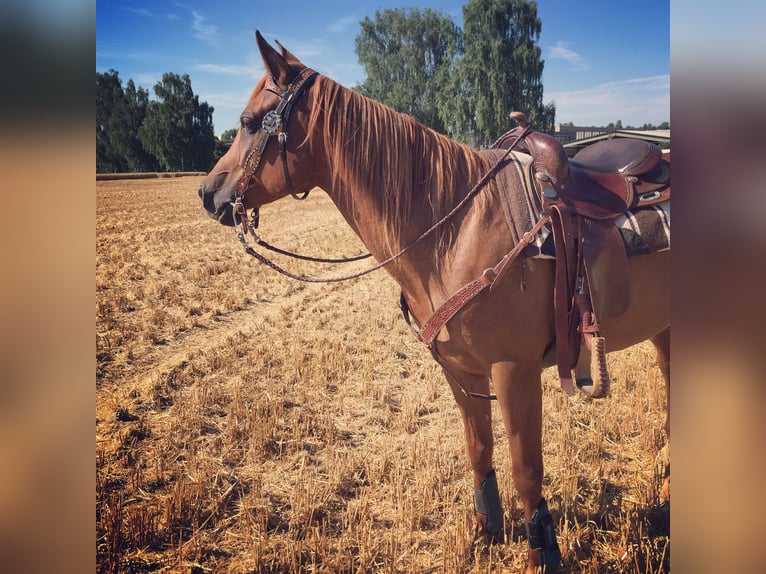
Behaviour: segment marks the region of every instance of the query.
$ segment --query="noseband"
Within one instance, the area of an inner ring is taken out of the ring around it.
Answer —
[[[239,219],[244,228],[247,223],[247,216],[244,201],[245,192],[260,165],[262,156],[270,137],[282,128],[277,137],[279,144],[279,154],[281,158],[285,177],[290,193],[295,199],[305,199],[308,195],[308,190],[300,196],[295,193],[289,174],[286,157],[287,127],[292,108],[299,95],[309,87],[317,72],[309,68],[304,68],[293,80],[286,89],[282,89],[275,81],[272,75],[267,77],[264,89],[276,94],[281,100],[275,109],[266,113],[262,120],[255,144],[248,152],[243,167],[243,174],[238,183],[233,206],[235,220]]]

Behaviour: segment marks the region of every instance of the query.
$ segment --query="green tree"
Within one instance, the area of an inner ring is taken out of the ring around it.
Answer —
[[[232,128],[227,130],[226,130],[221,134],[220,138],[216,138],[215,142],[214,157],[214,161],[217,162],[230,148],[232,143],[238,132],[238,128]]]
[[[139,129],[144,119],[149,99],[148,91],[136,86],[130,79],[124,89],[118,72],[113,69],[106,73],[96,75],[96,159],[98,172],[152,171],[157,169],[157,160],[153,155],[145,150],[138,136]]]
[[[232,128],[227,130],[226,130],[221,134],[220,139],[222,141],[232,141],[236,136],[238,129],[239,128]]]
[[[541,49],[537,44],[542,24],[537,15],[537,3],[524,0],[470,0],[463,7],[463,37],[464,53],[459,63],[457,75],[452,87],[452,105],[455,115],[455,129],[464,140],[477,147],[486,146],[509,128],[508,113],[516,109],[525,113],[534,127],[542,131],[552,131],[555,123],[555,104],[542,105],[543,92],[542,75],[544,63],[541,57]]]
[[[97,172],[118,172],[127,170],[127,161],[121,155],[115,142],[119,138],[114,132],[113,112],[116,108],[124,103],[124,95],[122,85],[118,72],[114,70],[104,73],[96,73],[96,164]]]
[[[211,166],[214,157],[215,139],[212,120],[213,107],[204,102],[200,102],[198,96],[194,95],[188,73],[181,76],[171,73],[164,73],[161,81],[154,86],[154,92],[158,100],[149,102],[144,121],[139,131],[139,136],[145,148],[155,156],[162,168],[169,171],[208,170]]]
[[[555,131],[556,120],[556,110],[555,103],[552,101],[547,104],[544,104],[535,116],[535,120],[534,127],[538,130],[547,132],[551,132]]]
[[[157,160],[153,155],[145,150],[138,134],[145,117],[149,101],[149,92],[141,87],[136,87],[131,78],[125,87],[122,100],[116,103],[110,122],[110,131],[113,136],[113,144],[116,150],[126,163],[128,171],[154,171],[158,168]]]
[[[355,51],[361,64],[365,69],[367,77],[356,89],[362,94],[412,116],[420,122],[438,131],[446,132],[448,118],[440,109],[438,96],[449,84],[450,69],[460,50],[460,29],[446,16],[429,8],[422,11],[415,9],[386,9],[382,11],[376,11],[374,19],[366,18],[361,22],[361,31],[355,41]]]

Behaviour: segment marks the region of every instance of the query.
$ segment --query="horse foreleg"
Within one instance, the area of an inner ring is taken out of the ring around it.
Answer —
[[[658,365],[665,381],[666,387],[666,413],[665,430],[669,453],[670,435],[670,328],[668,328],[651,339],[651,341],[655,346]],[[664,482],[660,492],[660,502],[665,503],[669,501],[670,497],[670,463],[666,465]]]
[[[541,565],[545,572],[555,572],[559,565],[561,556],[556,539],[553,522],[542,494],[543,465],[542,452],[542,406],[541,369],[539,364],[523,365],[515,363],[496,363],[492,369],[492,379],[497,395],[509,441],[514,485],[523,505],[528,536],[529,550],[526,573],[538,572]]]
[[[470,388],[472,391],[487,394],[489,390],[488,379],[476,377],[461,377],[462,387],[447,373],[446,375],[462,417],[468,457],[473,473],[475,512],[474,534],[478,537],[488,537],[493,540],[501,538],[503,527],[503,512],[492,462],[494,443],[491,424],[491,403],[488,399],[467,397],[462,388]]]

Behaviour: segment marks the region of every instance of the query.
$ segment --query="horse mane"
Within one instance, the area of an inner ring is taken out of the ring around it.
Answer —
[[[468,182],[476,182],[489,167],[487,160],[477,151],[419,123],[415,119],[346,88],[328,78],[321,76],[317,78],[317,100],[313,106],[308,131],[313,133],[320,114],[324,111],[324,126],[323,143],[333,167],[333,184],[351,191],[355,189],[370,189],[376,209],[385,223],[385,233],[380,236],[389,251],[408,229],[412,231],[412,217],[415,209],[419,213],[430,211],[430,225],[442,218],[470,189]],[[454,225],[446,225],[437,232],[438,253],[446,251],[454,233]]]

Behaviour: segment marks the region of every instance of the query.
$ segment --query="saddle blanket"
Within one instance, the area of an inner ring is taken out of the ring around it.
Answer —
[[[670,249],[670,201],[632,211],[628,211],[616,219],[615,223],[621,234],[628,256],[641,255]],[[552,233],[546,226],[538,236],[535,242],[530,245],[525,253],[529,256],[551,258],[555,256]]]

